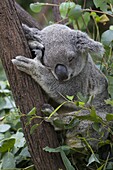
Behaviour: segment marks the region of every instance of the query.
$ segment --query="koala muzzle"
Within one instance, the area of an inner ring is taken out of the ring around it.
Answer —
[[[68,72],[66,66],[61,64],[57,64],[55,68],[55,73],[59,81],[64,81],[68,79]]]

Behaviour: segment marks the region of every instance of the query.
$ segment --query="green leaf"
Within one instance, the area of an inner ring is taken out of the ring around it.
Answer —
[[[96,154],[92,154],[89,159],[88,162],[87,166],[88,166],[92,163],[95,162],[100,163],[100,162],[95,155]]]
[[[97,169],[98,170],[103,170],[104,164]]]
[[[56,148],[51,148],[47,146],[48,147],[43,148],[43,150],[51,153],[57,152],[61,152],[61,150],[65,151],[69,151],[70,149],[70,147],[66,145],[62,145],[64,146],[60,146]]]
[[[14,169],[15,167],[15,162],[14,155],[12,153],[8,152],[3,156],[2,163],[2,167],[4,170],[7,169]]]
[[[81,101],[85,103],[87,102],[89,98],[87,97],[89,96],[83,96],[82,93],[78,92],[77,94],[77,98]]]
[[[8,124],[1,124],[0,127],[0,132],[2,132],[2,133],[7,131],[12,127]]]
[[[31,127],[30,132],[30,134],[34,134],[33,133],[37,128],[40,124],[35,124]]]
[[[59,153],[61,153],[61,156],[64,164],[66,168],[66,170],[75,170],[75,169],[71,164],[71,163],[67,157],[66,156],[64,151],[63,150]]]
[[[60,14],[63,19],[65,19],[70,9],[74,8],[75,7],[75,3],[73,2],[64,2],[60,4],[59,8]]]
[[[67,99],[71,101],[74,99],[74,96],[70,96],[66,95]]]
[[[27,116],[31,116],[36,115],[36,107],[34,107],[27,115]]]
[[[113,85],[113,77],[111,76],[107,76],[108,80],[108,83],[111,85]]]
[[[108,85],[108,91],[112,99],[113,99],[113,85]]]
[[[94,122],[93,125],[92,125],[94,130],[98,132],[99,132],[100,128],[100,123]]]
[[[0,141],[4,138],[4,134],[0,133]]]
[[[56,127],[64,129],[65,127],[65,122],[64,124],[63,120],[59,119],[55,119],[54,121],[53,119],[53,123],[55,126]]]
[[[80,122],[78,119],[74,118],[66,125],[65,124],[65,129],[71,129],[75,127],[76,125],[77,127]]]
[[[112,25],[108,28],[111,30],[113,30],[113,25]]]
[[[99,123],[103,122],[102,121],[102,118],[97,115],[96,112],[95,108],[92,108],[90,114],[82,116],[76,116],[76,118],[78,118],[80,120],[88,120],[93,121]]]
[[[106,116],[106,120],[109,121],[113,121],[113,114],[107,114]]]
[[[86,29],[90,20],[90,13],[89,12],[84,12],[84,14],[82,14],[82,17],[80,17],[77,20],[79,24],[80,30],[83,30],[83,31],[86,30]],[[77,29],[77,26],[76,23],[74,23],[74,28]],[[83,22],[84,19],[84,22]],[[85,23],[85,24],[84,24]]]
[[[15,138],[16,142],[15,140],[15,146],[16,148],[20,148],[24,146],[25,145],[25,141],[24,134],[22,132],[18,132],[17,130],[17,133],[11,136],[14,138]]]
[[[55,148],[51,148],[47,146],[48,147],[43,148],[43,150],[49,152],[50,153],[54,152],[52,153],[60,152],[61,150],[61,148],[59,147]]]
[[[76,5],[74,9],[73,7],[69,12],[68,15],[69,19],[73,19],[71,20],[77,19],[81,16],[83,11],[80,5]]]
[[[49,120],[61,107],[65,104],[69,102],[66,101],[64,102],[60,105],[52,112],[48,118]]]
[[[106,14],[104,14],[100,16],[99,19],[100,24],[101,23],[105,23],[109,21],[109,19]]]
[[[90,113],[90,115],[92,119],[92,121],[97,122],[99,122],[100,123],[102,119],[102,118],[97,115],[96,112],[96,110],[93,106]]]
[[[0,152],[5,152],[13,148],[15,143],[15,139],[14,138],[10,138],[8,139],[7,139],[0,141]]]
[[[50,152],[60,152],[63,162],[66,168],[66,170],[75,170],[75,169],[71,164],[71,163],[67,157],[66,156],[65,152],[63,151],[67,151],[71,149],[70,148],[69,146],[59,146],[61,147],[53,148],[46,147],[42,150],[52,153]]]
[[[104,32],[101,37],[101,41],[103,44],[104,45],[109,46],[110,44],[113,40],[113,30],[108,30]]]
[[[42,7],[46,4],[45,3],[41,3],[37,2],[38,3],[32,3],[30,4],[30,8],[33,12],[37,13],[41,11]]]
[[[19,155],[26,158],[27,157],[31,157],[29,151],[28,152],[28,147],[25,147],[25,149],[24,147]]]
[[[110,105],[113,106],[113,100],[109,99],[108,99],[104,101],[106,102],[105,103]]]
[[[107,166],[106,170],[112,170],[113,168],[113,162],[111,161],[112,162],[107,162]],[[106,169],[101,169],[104,170]]]
[[[106,12],[108,7],[107,4],[106,0],[93,0],[94,4],[95,4],[96,8],[100,8],[102,11]]]
[[[108,91],[111,96],[112,100],[113,98],[113,77],[111,76],[107,76],[108,80]]]

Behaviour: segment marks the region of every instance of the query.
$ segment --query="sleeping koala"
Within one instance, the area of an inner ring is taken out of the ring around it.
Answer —
[[[35,28],[30,28],[24,24],[23,27],[24,31],[30,47],[35,53],[36,57],[33,59],[27,58],[23,56],[18,56],[12,60],[13,64],[17,66],[18,69],[30,75],[42,88],[48,95],[51,98],[59,104],[65,101],[65,97],[66,95],[70,96],[74,96],[74,99],[77,100],[77,93],[79,92],[86,96],[94,96],[93,104],[97,110],[102,110],[98,114],[104,119],[107,113],[106,110],[102,112],[105,108],[104,100],[108,98],[107,83],[106,77],[103,74],[95,65],[91,57],[91,53],[92,54],[103,56],[104,50],[102,44],[91,39],[84,33],[80,31],[71,29],[66,26],[59,24],[55,24],[46,27],[40,31]],[[81,132],[83,136],[86,135],[86,129],[90,127],[92,132],[92,121],[85,121],[85,120],[80,123],[78,128],[76,128],[75,136]],[[84,112],[79,115],[88,114],[87,112]],[[108,134],[102,138],[107,139]],[[68,103],[68,107],[74,107]],[[98,138],[96,133],[92,135]]]
[[[29,28],[24,25],[23,27],[25,31],[27,39],[28,39],[31,49],[35,50],[36,56],[33,60],[22,56],[18,56],[12,60],[19,70],[25,72],[31,76],[43,89],[46,93],[58,103],[62,103],[64,100],[63,96],[67,95],[71,96],[75,95],[75,100],[77,92],[81,92],[84,95],[94,95],[97,102],[102,101],[108,96],[107,91],[107,81],[105,77],[99,69],[95,65],[91,58],[90,53],[95,53],[98,55],[103,55],[104,51],[102,44],[91,39],[84,33],[80,31],[76,31],[71,29],[66,26],[58,24],[54,24],[45,28],[41,31],[34,28]],[[43,57],[40,50],[44,50],[45,49]]]

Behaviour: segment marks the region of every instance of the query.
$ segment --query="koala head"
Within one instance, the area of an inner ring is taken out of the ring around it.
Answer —
[[[60,81],[66,81],[73,77],[78,75],[81,73],[87,62],[89,53],[95,53],[98,55],[103,55],[104,51],[102,44],[91,39],[84,33],[80,31],[71,29],[66,26],[59,24],[53,24],[53,25],[46,27],[41,31],[41,38],[45,46],[45,51],[43,59],[43,64],[49,68],[56,79]]]

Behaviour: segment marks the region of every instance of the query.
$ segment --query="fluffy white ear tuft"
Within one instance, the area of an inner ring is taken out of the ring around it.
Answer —
[[[91,53],[98,56],[101,55],[102,57],[105,51],[102,44],[99,42],[95,41],[88,36],[87,34],[77,30],[78,31],[73,31],[74,36],[73,39],[75,36],[74,44],[75,42],[76,49],[84,53],[86,52]]]

